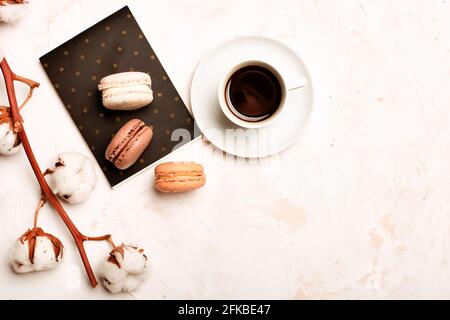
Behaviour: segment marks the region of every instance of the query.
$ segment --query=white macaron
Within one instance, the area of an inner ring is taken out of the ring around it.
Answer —
[[[141,72],[125,72],[121,73],[118,73],[107,76],[101,79],[98,88],[102,93],[102,101],[105,108],[112,110],[134,110],[139,109],[148,105],[153,101],[153,93],[151,85],[151,78],[148,74]]]

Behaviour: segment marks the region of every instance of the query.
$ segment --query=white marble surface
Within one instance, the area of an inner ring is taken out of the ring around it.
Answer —
[[[47,231],[58,235],[66,247],[65,262],[55,271],[21,276],[13,274],[7,263],[8,248],[31,224],[39,190],[23,151],[15,157],[0,159],[0,298],[73,298],[77,299],[116,298],[277,298],[289,299],[344,298],[450,298],[450,112],[450,3],[442,0],[288,0],[146,1],[33,0],[27,19],[13,25],[0,25],[0,42],[15,72],[41,82],[41,86],[23,113],[29,137],[41,167],[49,166],[58,152],[73,150],[92,156],[39,64],[38,57],[126,4],[130,7],[184,100],[188,101],[190,80],[196,64],[211,48],[225,39],[239,35],[260,34],[275,37],[295,47],[308,63],[316,86],[315,109],[305,134],[290,148],[277,156],[255,163],[227,159],[205,142],[199,140],[172,155],[172,160],[191,159],[203,162],[208,175],[208,185],[203,189],[190,194],[163,196],[152,190],[153,173],[151,169],[112,192],[98,167],[99,183],[88,203],[66,207],[79,228],[89,234],[112,232],[117,241],[138,243],[146,248],[152,260],[152,275],[135,294],[110,295],[102,287],[90,288],[72,239],[55,213],[48,206],[42,213],[40,222]],[[87,249],[94,268],[108,251],[107,244],[89,243]],[[18,94],[25,95],[25,87]]]

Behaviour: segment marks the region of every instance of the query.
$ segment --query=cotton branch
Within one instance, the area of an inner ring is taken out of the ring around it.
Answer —
[[[5,58],[0,63],[0,67],[4,77],[10,108],[14,131],[18,134],[35,175],[41,188],[43,201],[41,200],[35,214],[35,223],[37,223],[37,216],[42,204],[46,201],[52,205],[69,230],[73,237],[79,252],[90,282],[93,288],[98,284],[95,276],[88,259],[86,253],[84,246],[84,241],[99,241],[106,240],[114,246],[110,235],[98,237],[89,237],[82,234],[76,227],[47,183],[34,155],[27,136],[23,126],[23,120],[20,114],[20,110],[30,99],[35,88],[39,87],[39,83],[16,75],[12,72]],[[29,95],[19,108],[15,94],[14,81],[19,81],[27,84],[30,88]]]

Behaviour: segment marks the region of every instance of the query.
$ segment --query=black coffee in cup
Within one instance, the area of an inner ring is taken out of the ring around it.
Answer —
[[[235,115],[243,120],[250,121],[261,121],[268,118],[276,112],[282,103],[283,93],[282,87],[279,79],[271,70],[259,65],[248,65],[234,72],[229,79],[227,84],[225,93],[229,108]]]

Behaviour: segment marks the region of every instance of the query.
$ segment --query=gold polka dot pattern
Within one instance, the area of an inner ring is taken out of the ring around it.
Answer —
[[[125,7],[118,11],[42,57],[40,60],[54,87],[84,138],[111,185],[114,186],[165,156],[181,141],[171,141],[171,133],[180,128],[188,130],[193,138],[200,131],[194,130],[195,124],[187,109],[160,62],[129,9]],[[155,98],[151,105],[136,111],[125,112],[109,110],[102,106],[100,93],[97,88],[99,80],[106,75],[126,71],[140,71],[151,75]],[[123,124],[134,118],[139,118],[154,129],[153,141],[135,165],[124,171],[118,170],[103,157],[109,141]]]

